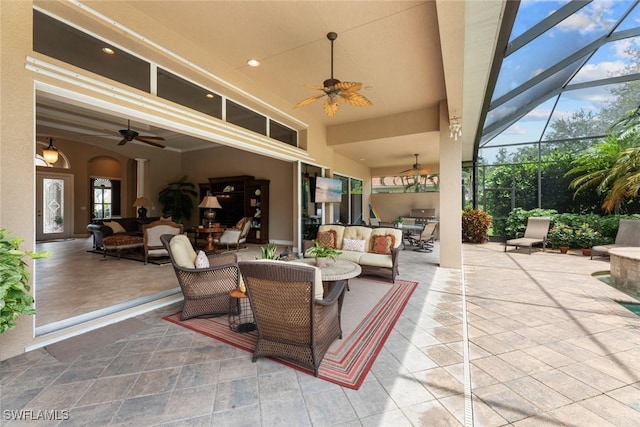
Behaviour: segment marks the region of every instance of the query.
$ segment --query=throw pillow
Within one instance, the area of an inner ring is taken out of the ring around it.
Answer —
[[[126,233],[126,231],[122,226],[121,224],[115,221],[110,221],[112,222],[104,222],[103,224],[108,226],[109,227],[113,230],[114,234],[119,233]]]
[[[209,260],[207,256],[204,251],[200,250],[197,255],[195,262],[195,267],[200,269],[205,268],[209,268],[210,266]]]
[[[242,230],[244,227],[247,220],[247,218],[246,217],[242,217],[237,223],[236,222],[235,229],[240,230]]]
[[[347,251],[364,252],[365,250],[365,240],[364,240],[343,239],[343,250]]]
[[[191,269],[195,268],[195,260],[197,256],[187,236],[183,234],[181,234],[174,237],[170,240],[170,246],[174,261],[178,266]]]
[[[388,235],[377,235],[372,237],[371,242],[371,252],[378,254],[391,254],[395,244],[395,237],[392,235],[386,234]]]
[[[318,241],[321,246],[337,248],[337,235],[335,230],[326,230],[328,231],[318,232],[316,240]]]

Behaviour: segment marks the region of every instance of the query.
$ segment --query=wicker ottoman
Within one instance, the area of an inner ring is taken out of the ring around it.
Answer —
[[[104,257],[106,257],[108,251],[113,250],[117,252],[119,259],[122,250],[126,250],[143,247],[143,237],[139,236],[127,235],[114,235],[103,238],[104,252]]]

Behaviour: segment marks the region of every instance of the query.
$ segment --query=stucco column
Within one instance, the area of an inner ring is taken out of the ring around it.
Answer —
[[[456,141],[450,137],[448,111],[447,104],[443,102],[440,106],[440,194],[440,228],[439,232],[440,240],[440,267],[462,269],[461,217],[462,207],[461,179],[462,171],[462,146],[460,140]]]
[[[136,164],[137,175],[136,188],[136,198],[145,197],[145,166],[148,160],[143,158],[135,158]]]

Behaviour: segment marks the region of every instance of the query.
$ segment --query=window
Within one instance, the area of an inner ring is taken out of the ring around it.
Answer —
[[[106,219],[121,215],[120,214],[120,181],[103,178],[91,178],[92,198],[92,215],[93,219]]]
[[[427,174],[429,175],[405,176],[394,176],[372,177],[372,193],[411,193],[434,192],[439,191],[439,174]]]

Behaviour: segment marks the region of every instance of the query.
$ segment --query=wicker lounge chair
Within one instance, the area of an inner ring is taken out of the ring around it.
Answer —
[[[523,247],[528,247],[528,252],[530,255],[532,246],[535,245],[541,244],[544,252],[546,248],[547,235],[549,230],[550,222],[550,217],[529,217],[524,235],[524,237],[508,240],[505,242],[504,251],[506,252],[508,246]]]
[[[592,247],[591,256],[591,260],[595,256],[609,256],[609,250],[614,248],[623,247],[640,247],[640,220],[620,219],[619,226],[614,243],[615,244],[603,245],[599,245]]]
[[[280,261],[239,261],[240,268],[256,323],[258,338],[253,356],[253,361],[262,356],[274,356],[290,360],[313,370],[315,376],[326,352],[333,341],[342,337],[339,315],[339,298],[344,290],[344,284],[336,285],[323,300],[319,270],[316,267]]]
[[[207,258],[211,267],[205,268],[195,268],[196,254],[192,247],[191,243],[185,235],[162,235],[161,240],[168,252],[184,297],[184,303],[181,316],[181,320],[197,317],[214,317],[229,313],[231,300],[229,292],[239,287],[239,271],[235,252],[218,255],[209,254]]]

